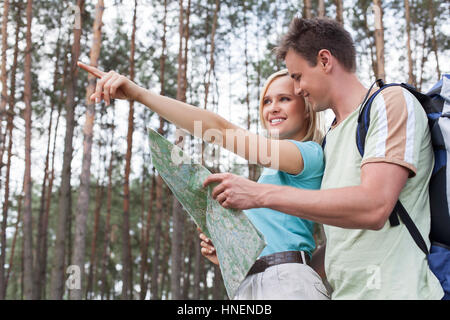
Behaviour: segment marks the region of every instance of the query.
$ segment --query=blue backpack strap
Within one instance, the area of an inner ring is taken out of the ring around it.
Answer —
[[[370,114],[372,103],[378,94],[383,90],[389,87],[394,86],[402,86],[399,84],[394,84],[396,83],[385,85],[381,80],[377,80],[370,88],[361,108],[359,114],[358,118],[358,122],[356,136],[356,142],[358,150],[362,158],[364,156],[365,142],[367,134],[370,124]],[[380,87],[367,101],[368,94],[369,95],[371,90],[376,82]]]
[[[405,225],[410,234],[417,245],[426,256],[429,256],[429,251],[425,241],[407,211],[403,206],[399,200],[398,200],[390,217],[390,222],[392,216],[397,217],[397,214]]]
[[[326,137],[329,131],[330,131],[332,127],[336,122],[336,118],[335,118],[332,123],[326,134],[324,136],[322,143],[322,148],[324,151],[326,144]]]
[[[382,81],[378,80],[376,82],[380,87],[367,101],[367,95],[366,98],[367,102],[363,102],[358,119],[356,138],[357,148],[362,158],[364,155],[365,142],[370,123],[370,112],[373,100],[383,90],[392,86],[401,86],[409,91],[426,107],[428,97],[418,92],[412,87],[406,84],[394,84],[396,83],[385,85]],[[400,222],[399,217],[405,225],[415,242],[425,255],[428,255],[429,253],[426,243],[416,226],[410,217],[407,211],[401,203],[399,199],[389,217],[390,225],[393,226],[398,226]],[[374,83],[369,90],[370,91],[375,83]]]

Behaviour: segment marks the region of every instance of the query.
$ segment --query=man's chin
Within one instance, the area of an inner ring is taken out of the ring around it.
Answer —
[[[327,106],[324,106],[320,104],[315,103],[314,102],[311,106],[314,111],[317,112],[321,112],[326,110],[330,107]]]

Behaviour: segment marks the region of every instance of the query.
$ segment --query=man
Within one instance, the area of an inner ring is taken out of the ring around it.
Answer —
[[[415,243],[404,225],[392,227],[387,220],[399,198],[425,239],[429,239],[430,219],[428,185],[432,170],[433,156],[426,116],[419,102],[407,91],[399,87],[386,88],[374,101],[370,113],[371,123],[366,140],[364,158],[360,156],[356,146],[355,134],[359,109],[368,92],[356,76],[356,53],[350,34],[336,22],[326,19],[303,19],[295,18],[277,50],[278,57],[284,59],[295,84],[296,94],[302,94],[316,112],[331,108],[337,118],[328,134],[325,149],[326,166],[321,190],[317,191],[258,184],[231,174],[213,174],[204,182],[205,186],[214,182],[221,183],[213,189],[213,196],[225,207],[241,209],[265,207],[280,211],[324,224],[327,240],[325,267],[327,279],[333,288],[332,299],[442,299],[443,292],[438,280],[430,270],[425,256]]]

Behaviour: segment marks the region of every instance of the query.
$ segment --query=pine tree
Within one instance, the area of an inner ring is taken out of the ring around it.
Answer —
[[[68,219],[71,209],[70,205],[71,201],[71,167],[73,147],[73,136],[75,124],[75,95],[77,91],[78,70],[77,63],[80,53],[80,42],[82,31],[75,23],[73,31],[73,40],[71,52],[70,72],[66,84],[66,99],[65,103],[66,111],[66,129],[64,145],[63,165],[62,172],[59,202],[58,221],[52,274],[51,279],[51,298],[55,300],[62,299],[64,292],[64,270],[66,251],[66,240]],[[81,22],[85,1],[83,0],[77,0],[77,6],[80,16],[75,18]]]

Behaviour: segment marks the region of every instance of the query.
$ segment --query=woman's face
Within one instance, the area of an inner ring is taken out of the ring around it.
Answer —
[[[282,139],[291,139],[301,141],[306,134],[308,129],[308,123],[309,115],[306,110],[303,96],[295,95],[294,88],[294,81],[288,76],[282,76],[275,79],[270,85],[264,97],[262,110],[265,127],[269,132],[271,137]]]

